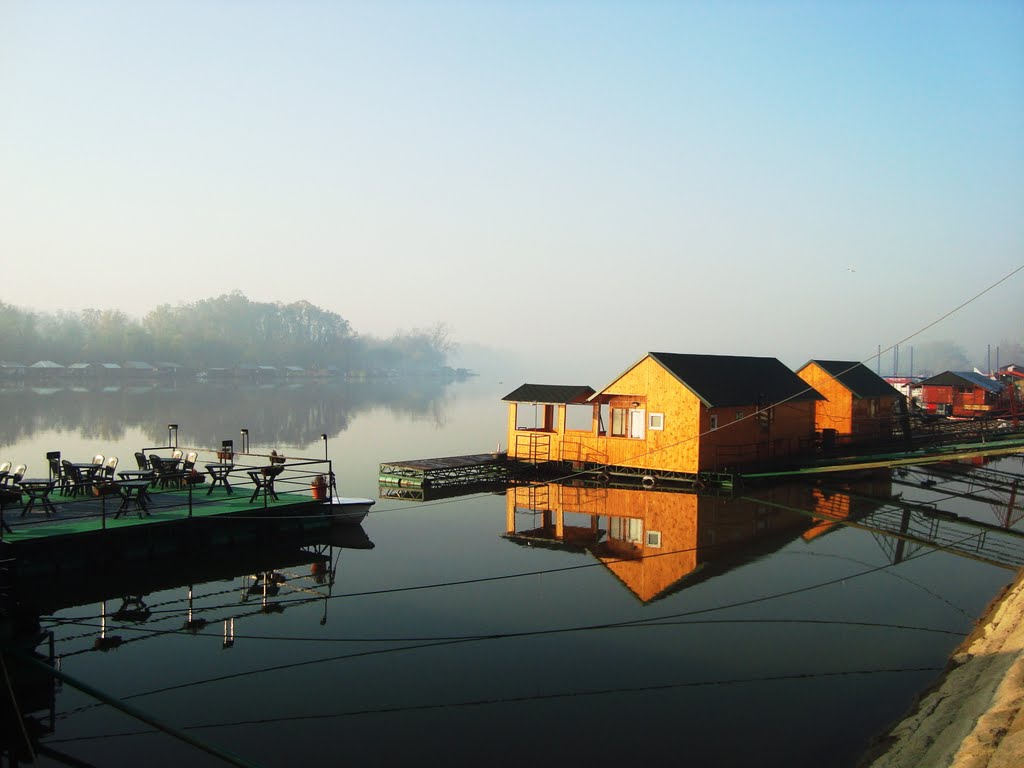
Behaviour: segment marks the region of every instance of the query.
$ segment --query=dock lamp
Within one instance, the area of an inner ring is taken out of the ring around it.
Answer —
[[[324,453],[325,461],[329,460],[328,459],[328,436],[326,433],[322,433],[320,436],[324,444]]]
[[[168,434],[168,447],[177,448],[177,438],[178,424],[167,424]],[[173,444],[172,441],[172,432],[173,434]]]
[[[241,452],[247,454],[249,451],[249,430],[246,428],[242,428],[240,431],[241,441],[240,439],[241,447]]]

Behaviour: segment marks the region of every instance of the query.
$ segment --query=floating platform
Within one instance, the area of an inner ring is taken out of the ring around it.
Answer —
[[[1,511],[3,526],[0,536],[0,561],[10,562],[20,579],[26,574],[138,559],[164,553],[186,554],[214,545],[258,543],[282,534],[329,530],[332,525],[357,525],[374,502],[370,499],[321,498],[314,479],[332,476],[329,461],[291,459],[270,484],[262,472],[270,457],[235,454],[257,464],[235,463],[231,471],[230,488],[223,486],[225,474],[217,484],[168,482],[166,488],[147,486],[141,503],[137,496],[139,480],[121,481],[132,484],[131,493],[124,498],[115,484],[91,483],[84,495],[64,496],[58,483],[45,498],[5,502]]]
[[[436,498],[479,490],[484,491],[502,488],[512,475],[512,464],[503,453],[480,454],[380,463],[379,468],[379,488],[381,498],[401,498],[413,500],[425,500],[427,495]]]

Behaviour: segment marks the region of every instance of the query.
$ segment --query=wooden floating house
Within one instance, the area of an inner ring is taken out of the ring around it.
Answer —
[[[815,429],[825,435],[853,436],[871,438],[888,438],[893,434],[895,409],[902,396],[894,387],[860,362],[825,360],[811,360],[797,370],[797,375],[825,397],[815,403]]]
[[[577,470],[634,475],[651,484],[661,478],[701,483],[706,482],[726,483],[736,467],[812,454],[815,438],[815,404],[824,397],[775,358],[651,352],[598,392],[583,386],[523,385],[502,399],[509,403],[507,442],[509,459],[536,464],[558,463]]]
[[[947,371],[921,381],[920,385],[921,397],[920,405],[927,411],[935,414],[963,418],[974,418],[986,416],[1002,408],[1001,395],[1004,388],[1003,382],[992,380],[980,373]]]

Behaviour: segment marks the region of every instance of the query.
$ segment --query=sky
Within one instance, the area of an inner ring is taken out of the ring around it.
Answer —
[[[923,334],[919,330],[1024,265],[1024,2],[540,2],[248,1],[0,1],[0,301],[43,311],[116,308],[138,318],[160,303],[183,304],[237,290],[258,301],[309,301],[344,316],[357,332],[381,336],[445,322],[457,343],[492,347],[534,362],[539,380],[598,384],[651,351],[775,356],[794,367],[811,358],[865,359],[899,341],[952,340],[980,359],[987,344],[1024,340],[1024,270]]]

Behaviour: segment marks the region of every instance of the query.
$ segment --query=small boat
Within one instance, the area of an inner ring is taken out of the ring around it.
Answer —
[[[368,513],[371,506],[375,504],[375,500],[366,498],[358,498],[333,496],[324,503],[332,508],[330,513],[334,523],[342,525],[357,525],[361,523]]]

